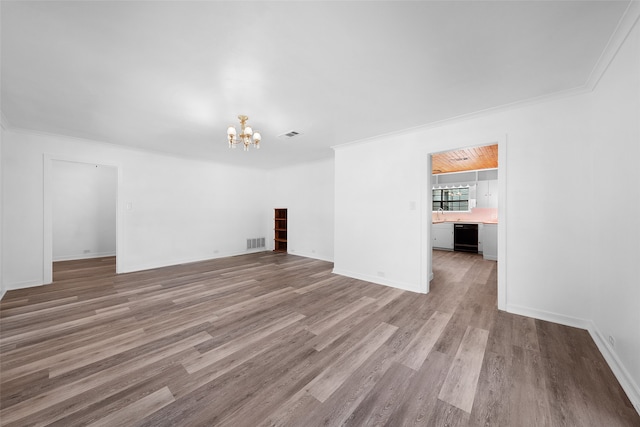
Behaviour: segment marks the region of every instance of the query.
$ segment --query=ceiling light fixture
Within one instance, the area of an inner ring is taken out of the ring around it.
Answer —
[[[253,132],[252,128],[246,124],[248,117],[244,115],[239,115],[238,118],[241,124],[241,132],[238,136],[234,126],[229,126],[227,133],[228,136],[229,148],[235,148],[241,141],[244,145],[244,151],[248,151],[250,143],[251,144],[255,145],[256,149],[260,149],[261,136],[259,132]]]

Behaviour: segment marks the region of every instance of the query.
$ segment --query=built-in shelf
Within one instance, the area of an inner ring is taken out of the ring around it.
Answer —
[[[287,208],[276,208],[274,214],[274,251],[279,252],[287,252]]]

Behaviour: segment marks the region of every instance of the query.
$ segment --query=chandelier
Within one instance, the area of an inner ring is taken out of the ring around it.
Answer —
[[[227,131],[229,146],[229,148],[236,148],[236,144],[243,143],[244,147],[244,151],[248,151],[250,143],[251,144],[255,145],[256,150],[260,148],[260,144],[261,136],[259,132],[253,132],[252,128],[246,124],[248,117],[244,115],[239,115],[238,118],[241,124],[241,132],[238,136],[234,126],[229,126]]]

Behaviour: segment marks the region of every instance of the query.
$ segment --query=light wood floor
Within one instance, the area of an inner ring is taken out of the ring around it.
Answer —
[[[115,276],[113,258],[56,263],[53,285],[8,292],[1,303],[1,397],[0,420],[6,426],[54,425],[59,426],[91,425],[110,426],[220,425],[231,426],[287,425],[300,426],[336,425],[517,426],[640,426],[640,419],[586,331],[496,311],[496,264],[477,255],[453,252],[434,252],[434,278],[429,295],[414,294],[331,274],[332,264],[285,254],[261,253]]]

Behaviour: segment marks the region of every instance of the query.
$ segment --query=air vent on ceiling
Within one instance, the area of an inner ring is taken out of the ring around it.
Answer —
[[[286,132],[282,134],[278,135],[278,137],[287,137],[289,138],[294,137],[300,134],[301,133],[294,130],[292,130],[287,132]]]

